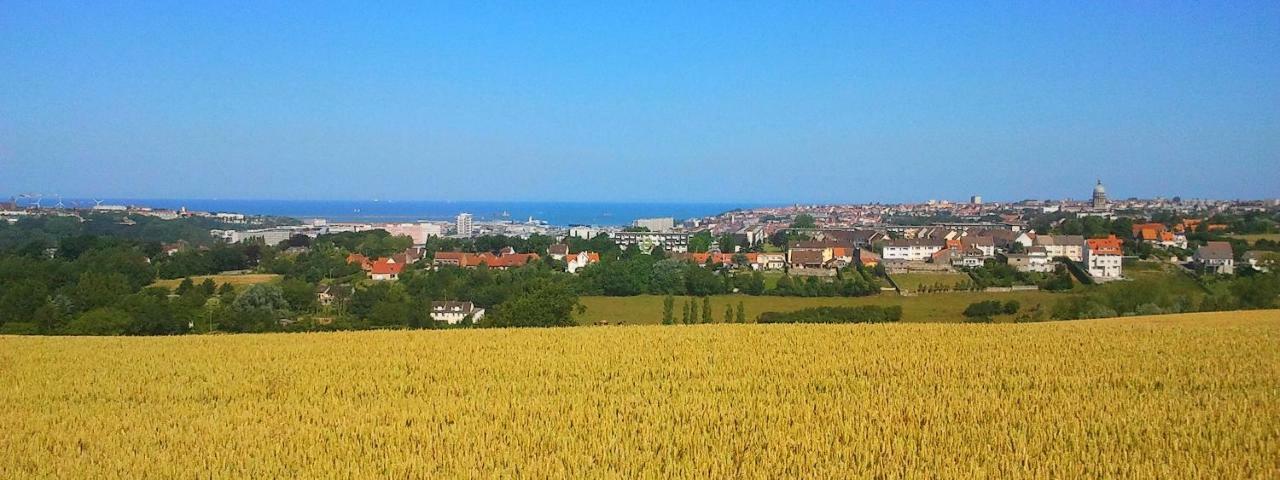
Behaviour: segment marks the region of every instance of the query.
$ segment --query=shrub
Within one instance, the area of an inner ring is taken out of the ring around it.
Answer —
[[[896,322],[901,319],[902,311],[901,306],[880,306],[869,305],[852,307],[820,307],[804,309],[790,312],[767,312],[760,314],[758,323],[875,323]]]

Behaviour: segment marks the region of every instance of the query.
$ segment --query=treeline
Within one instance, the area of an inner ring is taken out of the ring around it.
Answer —
[[[21,218],[15,223],[0,222],[0,251],[15,251],[34,252],[57,247],[64,239],[85,236],[104,237],[136,243],[148,254],[159,252],[162,244],[183,241],[195,246],[210,246],[217,242],[209,234],[210,229],[226,229],[247,228],[241,224],[231,224],[204,217],[192,217],[167,220],[152,216],[115,213],[83,213],[81,217],[42,215]],[[296,222],[290,218],[265,218],[264,223],[254,226],[291,224]]]
[[[1050,273],[1030,272],[1020,271],[1015,267],[1003,262],[988,259],[979,267],[963,268],[971,276],[973,289],[980,290],[991,287],[1010,287],[1020,285],[1034,285],[1044,290],[1051,291],[1062,291],[1071,289],[1073,285],[1070,273],[1065,266],[1060,263],[1056,265],[1054,271]]]
[[[1205,287],[1208,291],[1202,295],[1194,297],[1174,288],[1167,282],[1151,279],[1143,279],[1105,284],[1081,294],[1065,297],[1054,304],[1051,315],[1055,319],[1072,319],[1101,318],[1134,315],[1151,315],[1194,312],[1277,308],[1280,304],[1277,299],[1280,294],[1280,273],[1252,273],[1226,279],[1217,280]]]
[[[902,312],[902,307],[897,305],[887,306],[867,305],[863,306],[833,307],[817,307],[788,312],[763,312],[758,318],[758,323],[875,323],[897,322],[901,320]]]
[[[736,293],[756,295],[809,296],[865,296],[879,293],[881,284],[873,272],[855,267],[842,268],[835,277],[792,277],[784,273],[772,288],[767,287],[764,273],[722,264],[700,265],[677,258],[666,258],[659,250],[652,254],[641,254],[630,248],[617,259],[603,257],[600,263],[591,265],[580,271],[575,283],[580,295],[628,296],[645,294],[703,296]]]

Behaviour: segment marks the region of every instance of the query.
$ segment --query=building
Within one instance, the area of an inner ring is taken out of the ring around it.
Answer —
[[[1206,273],[1229,275],[1234,273],[1234,253],[1230,243],[1221,241],[1211,241],[1198,248],[1193,257],[1193,262]]]
[[[473,236],[473,216],[468,213],[460,213],[456,218],[455,225],[457,236],[465,238],[469,238]]]
[[[530,262],[539,260],[540,256],[535,253],[515,253],[511,247],[505,247],[497,255],[487,252],[476,254],[461,252],[436,252],[433,263],[436,267],[451,266],[465,268],[476,268],[483,264],[492,269],[504,270],[524,266]]]
[[[432,301],[430,315],[433,320],[454,325],[458,324],[469,318],[473,322],[481,320],[485,313],[485,309],[476,307],[472,302],[448,301]]]
[[[793,249],[788,251],[788,263],[791,268],[823,268],[829,259],[824,254],[824,250],[819,250],[801,249],[797,250]]]
[[[689,234],[683,233],[639,232],[618,232],[613,234],[612,238],[616,244],[624,250],[633,245],[638,246],[642,252],[649,253],[655,247],[660,247],[666,252],[684,253],[688,251]]]
[[[317,286],[315,291],[318,304],[326,307],[330,306],[336,301],[340,301],[351,296],[352,290],[350,286],[344,285],[332,285],[322,284]]]
[[[569,230],[569,236],[589,240],[604,232],[604,230],[596,227],[579,225],[572,225]]]
[[[381,258],[372,262],[369,271],[371,279],[375,281],[392,281],[397,280],[404,267],[404,263],[398,262],[392,258]]]
[[[1143,224],[1136,224],[1132,226],[1133,237],[1137,240],[1159,246],[1166,247],[1187,248],[1187,240],[1185,234],[1168,229],[1164,224],[1158,223],[1145,223]]]
[[[663,217],[659,218],[642,218],[634,220],[632,224],[635,227],[642,227],[647,229],[651,232],[669,232],[674,229],[675,223],[673,217]]]
[[[1254,269],[1264,272],[1269,272],[1272,266],[1280,262],[1280,253],[1265,251],[1252,250],[1244,253],[1242,257],[1242,262]]]
[[[979,195],[974,195],[970,197],[970,204],[975,205],[980,205],[984,202],[983,201],[982,197]]]
[[[760,270],[778,270],[783,269],[786,264],[786,255],[783,253],[771,252],[773,253],[763,253],[756,254],[756,261],[752,264],[753,269]]]
[[[843,268],[857,261],[856,257],[858,249],[847,239],[837,240],[837,237],[825,236],[820,240],[793,241],[788,248],[788,264],[796,268],[812,268],[816,264],[823,268]],[[821,258],[820,262],[816,262],[815,258]]]
[[[1012,254],[1006,254],[1006,263],[1019,271],[1028,272],[1051,273],[1054,269],[1052,258],[1048,254],[1046,248],[1033,246],[1024,253]]]
[[[568,254],[566,258],[566,271],[569,273],[575,273],[579,270],[591,264],[599,263],[600,257],[598,253],[594,252],[584,252],[573,254]]]
[[[407,236],[411,238],[414,245],[425,245],[427,241],[430,237],[435,237],[442,236],[444,232],[440,225],[426,222],[412,223],[385,224],[377,226],[394,236]]]
[[[559,243],[550,245],[547,250],[548,255],[551,259],[561,261],[566,261],[566,258],[569,254],[569,247],[567,244]]]
[[[965,254],[970,254],[977,251],[979,255],[985,258],[993,258],[996,252],[996,238],[989,236],[966,236],[960,238],[959,242],[962,250]]]
[[[862,266],[866,268],[875,268],[881,262],[881,257],[874,252],[864,249],[858,249],[856,256],[856,261]]]
[[[1097,210],[1104,210],[1108,208],[1108,203],[1107,194],[1105,188],[1099,178],[1092,192],[1092,207]]]
[[[1080,262],[1084,262],[1084,257],[1083,253],[1085,242],[1083,236],[1075,235],[1037,235],[1033,242],[1033,246],[1044,247],[1049,258],[1065,257],[1071,261]]]
[[[303,235],[314,238],[318,235],[329,232],[326,226],[282,226],[270,228],[247,230],[210,230],[210,235],[227,243],[237,243],[245,241],[260,241],[266,245],[274,246],[286,240],[295,235]]]
[[[1111,234],[1108,238],[1088,239],[1084,250],[1084,261],[1088,273],[1096,279],[1104,280],[1117,279],[1122,276],[1122,249],[1123,241]]]
[[[883,245],[882,259],[889,260],[926,261],[931,259],[932,255],[946,247],[946,239],[920,238],[916,239],[893,239]]]

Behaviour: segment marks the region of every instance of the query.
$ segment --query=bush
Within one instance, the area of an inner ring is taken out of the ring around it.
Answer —
[[[760,314],[758,323],[880,323],[900,321],[902,313],[902,306],[891,306],[885,307],[870,305],[853,307],[820,307],[804,309],[790,312],[767,312]]]
[[[1020,303],[1015,300],[1010,300],[1004,304],[1003,309],[1003,313],[1011,315],[1015,314],[1019,311],[1020,307]]]
[[[972,303],[962,312],[968,321],[983,321],[978,319],[984,319],[990,322],[990,318],[1001,313],[1006,313],[1007,305],[995,300],[989,300]],[[1018,306],[1016,302],[1009,302],[1011,303],[1015,313]]]

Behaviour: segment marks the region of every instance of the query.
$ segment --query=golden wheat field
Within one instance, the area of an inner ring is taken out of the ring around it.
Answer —
[[[747,325],[588,327],[563,329],[329,333],[147,338],[0,338],[0,478],[454,478],[702,478],[995,477],[1278,478],[1280,460],[1280,311],[1262,311],[1033,324]]]

